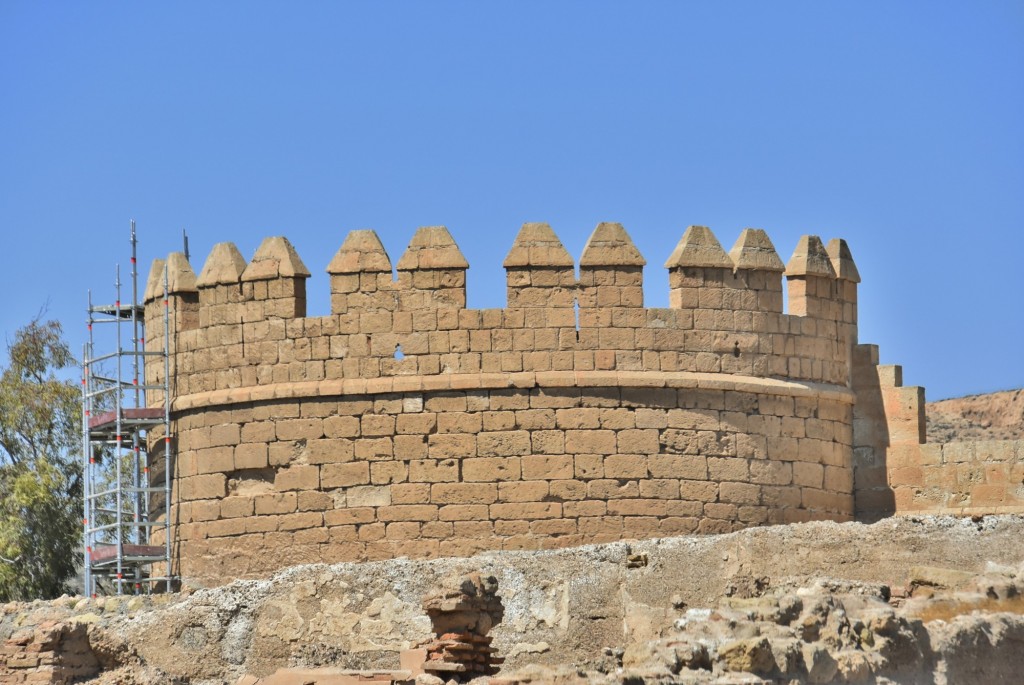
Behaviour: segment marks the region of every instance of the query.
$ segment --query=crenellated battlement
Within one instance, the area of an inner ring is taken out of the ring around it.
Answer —
[[[583,250],[577,278],[574,261],[547,223],[524,224],[505,259],[508,305],[501,309],[466,309],[466,271],[470,266],[445,227],[419,228],[392,272],[392,261],[374,231],[352,231],[326,267],[330,279],[331,315],[306,318],[306,279],[311,273],[285,237],[267,238],[248,264],[231,242],[215,245],[197,278],[181,254],[170,254],[170,297],[178,343],[177,394],[182,395],[278,380],[309,380],[491,372],[624,371],[721,373],[848,385],[850,349],[856,342],[856,269],[844,240],[832,240],[827,247],[815,236],[803,236],[785,267],[765,231],[745,228],[728,254],[708,227],[689,227],[666,262],[670,287],[670,308],[644,308],[643,258],[621,224],[599,223]],[[163,260],[155,261],[145,299],[151,308],[162,296]],[[788,284],[788,313],[783,313],[783,278]]]
[[[266,238],[248,263],[231,242],[215,245],[197,277],[181,253],[154,262],[146,291],[147,345],[162,350],[163,307],[171,311],[170,370],[177,458],[172,514],[177,522],[175,546],[184,576],[216,583],[240,575],[256,576],[292,563],[475,553],[480,550],[548,547],[689,532],[720,532],[753,525],[823,518],[846,520],[854,514],[852,361],[857,340],[857,271],[845,241],[804,236],[785,265],[764,230],[744,229],[728,253],[708,227],[690,226],[668,257],[669,308],[644,306],[644,258],[620,223],[597,225],[576,261],[546,223],[524,223],[504,260],[508,304],[491,310],[466,308],[466,259],[445,227],[420,228],[396,263],[372,230],[352,231],[328,263],[331,314],[306,316],[306,265],[285,237]],[[165,370],[154,365],[146,369],[150,384],[160,381]]]

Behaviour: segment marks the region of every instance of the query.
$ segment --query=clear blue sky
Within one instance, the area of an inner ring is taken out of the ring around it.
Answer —
[[[111,301],[114,264],[128,264],[128,219],[138,220],[144,275],[152,258],[180,248],[180,229],[188,228],[196,272],[214,243],[234,240],[248,259],[264,235],[288,235],[310,269],[310,314],[328,313],[326,265],[349,229],[376,228],[396,262],[417,225],[446,224],[470,261],[469,306],[504,305],[503,257],[523,221],[548,221],[577,258],[593,225],[602,220],[622,221],[646,257],[647,304],[667,307],[667,280],[662,264],[688,224],[710,225],[727,249],[744,226],[765,228],[786,260],[801,233],[847,237],[862,275],[860,340],[881,344],[883,362],[904,364],[905,383],[926,385],[930,398],[1024,386],[1024,3],[1020,2],[816,2],[212,3],[0,2],[0,233],[3,237],[0,326],[7,339],[43,306],[63,323],[74,350],[81,350],[87,289]]]

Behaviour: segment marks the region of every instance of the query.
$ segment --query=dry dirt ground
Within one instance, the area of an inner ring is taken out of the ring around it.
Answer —
[[[935,443],[966,440],[1001,440],[1024,439],[1024,388],[993,393],[942,400],[926,404],[926,414],[928,422],[928,441]]]

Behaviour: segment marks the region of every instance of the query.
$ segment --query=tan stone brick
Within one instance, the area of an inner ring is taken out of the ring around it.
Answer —
[[[556,480],[549,483],[549,492],[550,496],[559,500],[581,500],[586,498],[586,483],[576,480]]]
[[[677,517],[673,516],[664,518],[659,521],[659,535],[669,535],[692,534],[697,530],[699,523],[699,518],[693,517]]]
[[[296,465],[277,470],[274,481],[275,489],[279,491],[298,490],[311,490],[320,488],[320,467],[311,465],[304,466],[300,465]]]
[[[639,481],[640,496],[644,498],[665,499],[675,499],[679,497],[680,491],[679,481],[674,479],[646,479]]]
[[[615,500],[609,500],[607,510],[609,515],[626,516],[647,516],[662,517],[667,515],[667,504],[665,500],[659,499],[617,499]]]
[[[336,464],[325,464],[321,467],[321,486],[326,489],[366,484],[370,482],[370,466],[368,462],[349,462]]]
[[[323,421],[320,419],[287,419],[281,420],[276,423],[277,440],[284,440],[317,439],[323,437]]]
[[[530,533],[535,535],[552,536],[560,536],[573,535],[577,533],[577,521],[570,519],[547,519],[545,520],[535,520],[530,523]]]
[[[792,466],[793,474],[793,483],[796,485],[814,488],[821,488],[823,484],[824,468],[820,464],[801,462],[794,462]]]
[[[648,477],[648,459],[647,455],[623,454],[614,454],[604,457],[604,474],[606,478],[625,479],[642,479]]]
[[[634,498],[639,496],[639,487],[637,481],[616,480],[606,479],[601,479],[588,482],[588,493],[591,498],[600,499]]]
[[[425,538],[448,539],[454,534],[454,527],[451,522],[443,521],[432,521],[420,524],[420,535]]]
[[[318,511],[285,514],[280,517],[278,530],[284,531],[291,530],[299,530],[313,528],[320,528],[323,524],[323,513]]]
[[[555,410],[551,409],[528,409],[514,412],[516,419],[516,424],[522,429],[533,431],[550,430],[556,428]]]
[[[573,457],[568,455],[532,455],[521,458],[522,478],[529,480],[541,480],[568,479],[573,477],[574,470]]]
[[[520,535],[527,535],[530,531],[530,522],[523,520],[500,520],[494,522],[494,532],[496,536],[508,537]]]
[[[489,504],[495,502],[498,496],[498,487],[493,483],[436,483],[431,486],[430,493],[430,501],[436,504]]]
[[[374,522],[376,519],[376,509],[369,507],[356,507],[358,508],[338,509],[324,513],[325,524],[329,526],[360,525]]]
[[[399,435],[394,437],[394,453],[396,459],[406,461],[417,459],[424,459],[428,456],[427,441],[427,436],[423,435]]]
[[[853,493],[853,473],[851,469],[837,467],[835,466],[826,466],[824,473],[824,489],[842,493]]]
[[[579,532],[585,535],[589,535],[612,534],[616,540],[623,530],[623,521],[621,516],[594,516],[590,517],[582,517],[578,519],[578,528]]]
[[[760,486],[746,483],[724,482],[719,485],[719,500],[726,503],[743,504],[761,504]]]
[[[393,442],[391,438],[363,438],[355,441],[355,458],[358,460],[368,460],[372,461],[389,460],[393,458]]]
[[[565,435],[563,431],[557,430],[537,430],[530,433],[531,445],[531,451],[535,454],[561,454],[565,452]]]
[[[460,459],[476,455],[476,437],[472,435],[454,434],[431,434],[428,440],[428,453],[429,457],[440,460],[452,458]]]
[[[220,518],[232,518],[250,516],[254,513],[254,502],[251,497],[243,496],[230,496],[220,500]]]
[[[723,503],[706,503],[704,506],[704,513],[708,518],[717,519],[735,520],[738,515],[738,508],[735,504]]]
[[[575,476],[577,479],[586,480],[604,477],[604,459],[602,455],[585,455],[581,454],[574,457],[574,464]]]
[[[749,482],[749,464],[747,460],[738,458],[722,457],[708,457],[708,473],[711,480],[722,481]]]
[[[323,425],[324,435],[328,438],[354,438],[360,436],[360,418],[353,416],[329,416],[323,420]]]
[[[587,500],[583,501],[577,501],[563,502],[563,516],[567,518],[576,518],[585,517],[602,516],[606,514],[608,508],[606,502],[598,500]]]
[[[493,523],[488,520],[458,520],[453,522],[453,535],[459,538],[491,538],[494,534],[494,530]]]
[[[749,462],[750,476],[751,482],[758,484],[781,485],[787,485],[791,483],[793,478],[793,464],[785,462],[762,460],[754,459]]]
[[[371,463],[370,467],[371,483],[375,485],[383,485],[391,483],[400,483],[408,480],[408,468],[404,461],[378,461]]]
[[[617,436],[618,452],[623,453],[646,454],[658,454],[660,450],[660,438],[658,430],[652,429],[628,429],[617,432]]]
[[[383,508],[391,505],[391,491],[389,487],[369,485],[370,486],[357,486],[346,489],[346,500],[348,507],[354,508],[365,507],[379,507]],[[380,520],[386,520],[381,517]]]
[[[399,434],[422,435],[426,435],[434,431],[437,421],[437,415],[433,413],[419,413],[415,414],[402,414],[397,417],[396,424],[396,432]]]
[[[180,480],[179,489],[182,500],[212,499],[224,497],[226,493],[226,486],[227,480],[225,474],[216,474],[198,475]]]
[[[254,496],[255,513],[257,516],[269,514],[285,514],[297,511],[297,494],[294,492],[284,492],[282,493],[271,493],[261,494]]]
[[[484,457],[499,457],[525,455],[531,452],[530,432],[520,430],[514,431],[482,432],[477,437],[477,455]]]
[[[718,483],[699,480],[680,480],[680,498],[687,500],[691,500],[703,502],[713,502],[717,500],[718,490]]]
[[[550,518],[560,518],[562,513],[560,503],[549,502],[537,503],[500,503],[490,505],[490,517],[495,520],[502,519],[522,519],[526,520]]]
[[[557,427],[564,430],[569,429],[596,429],[601,427],[600,416],[601,409],[595,408],[569,408],[555,410],[556,424]]]
[[[616,450],[615,432],[607,430],[567,430],[565,434],[565,451],[572,454],[614,454]]]
[[[199,474],[224,473],[230,472],[234,467],[233,447],[229,446],[223,446],[197,450],[196,457],[197,470]]]
[[[430,485],[426,483],[399,483],[391,486],[392,504],[430,504]]]
[[[545,481],[528,481],[524,482],[503,482],[498,484],[498,500],[505,502],[535,502],[542,501],[549,495],[549,484]]]
[[[390,522],[391,521],[431,521],[437,519],[438,509],[437,505],[392,505],[390,506],[383,506],[378,509],[377,514],[380,521]]]
[[[192,502],[189,508],[189,520],[193,522],[200,522],[216,520],[221,517],[220,500],[208,500],[206,501],[200,501]]]
[[[234,470],[261,469],[268,467],[268,449],[266,444],[254,443],[244,443],[234,447],[234,457],[233,464]]]
[[[390,540],[414,540],[419,539],[421,524],[417,522],[406,521],[402,522],[387,523],[385,537]]]
[[[484,520],[489,518],[489,509],[487,505],[447,505],[440,508],[438,516],[441,521],[475,521]]]
[[[376,523],[370,523],[359,525],[357,528],[358,539],[363,542],[371,542],[381,540],[386,536],[386,524],[381,521]],[[387,557],[379,557],[382,558],[389,558]]]
[[[409,462],[409,480],[413,482],[433,483],[440,482],[454,482],[459,480],[459,462],[454,459],[435,460],[430,459],[426,460],[415,460]]]
[[[707,458],[696,455],[677,456],[675,455],[661,454],[659,455],[650,455],[647,460],[648,468],[652,477],[657,478],[674,478],[700,480],[708,478]]]
[[[491,482],[498,481],[519,480],[521,476],[519,457],[489,457],[483,458],[463,459],[462,464],[462,479],[467,482]]]
[[[236,536],[245,533],[245,518],[235,518],[233,519],[223,519],[210,522],[206,524],[205,532],[208,537],[213,537]]]
[[[334,499],[331,494],[318,491],[306,491],[298,493],[297,504],[298,511],[321,511],[333,508],[334,504]]]
[[[395,434],[395,417],[391,415],[380,415],[368,414],[362,416],[360,422],[360,432],[362,437],[388,437]]]
[[[454,412],[452,413],[439,413],[437,416],[437,432],[443,434],[453,433],[474,434],[482,431],[482,416],[480,413]]]
[[[210,447],[225,446],[232,446],[236,445],[240,442],[241,434],[240,426],[234,423],[212,426],[210,429]]]

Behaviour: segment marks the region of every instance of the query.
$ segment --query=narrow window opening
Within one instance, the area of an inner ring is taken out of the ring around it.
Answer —
[[[738,342],[734,343],[733,355],[734,357],[739,358],[741,353],[740,351],[740,347]]]
[[[405,358],[405,355],[402,350],[401,344],[397,344],[394,353],[394,359],[401,360]]]

